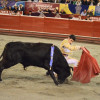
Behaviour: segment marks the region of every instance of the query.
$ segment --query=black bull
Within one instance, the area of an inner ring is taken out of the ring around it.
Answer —
[[[24,67],[25,68],[29,66],[37,66],[45,69],[48,70],[49,73],[53,80],[56,85],[58,85],[58,83],[63,83],[65,80],[70,74],[70,68],[67,62],[61,52],[57,46],[54,46],[55,50],[54,48],[54,53],[52,69],[50,71],[50,66],[49,64],[50,60],[50,56],[51,48],[52,44],[42,43],[33,43],[17,42],[10,42],[8,43],[7,43],[1,56],[2,58],[0,62],[0,81],[2,81],[1,76],[3,70],[11,67],[12,66],[17,65],[15,64],[21,63]],[[58,77],[57,81],[56,79],[53,72],[56,72],[58,76]]]

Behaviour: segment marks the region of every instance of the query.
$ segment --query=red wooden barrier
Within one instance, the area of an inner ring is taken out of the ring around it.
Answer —
[[[30,17],[22,16],[24,17],[20,16],[20,30],[34,31],[36,31],[43,32],[44,26],[44,18],[34,17],[32,17],[28,16]]]
[[[79,21],[73,20],[75,21],[71,20],[69,22],[69,33],[78,35],[87,36],[93,37],[93,23],[95,22],[87,21]],[[99,24],[100,24],[100,23],[99,22]]]
[[[99,21],[94,21],[93,26],[93,37],[99,37],[100,39],[100,21],[98,22]]]
[[[69,28],[69,20],[60,19],[52,18],[45,18],[44,21],[44,32],[58,33],[67,34],[68,34]]]
[[[52,35],[52,36],[57,33],[60,37],[62,35],[63,37],[68,34],[74,34],[80,36],[84,36],[92,38],[96,37],[94,38],[97,38],[100,42],[100,28],[99,30],[100,25],[100,21],[84,21],[72,20],[57,18],[59,19],[55,18],[45,18],[29,16],[16,16],[4,15],[0,15],[0,31],[1,33],[1,29],[6,29],[10,30],[11,33],[11,30],[16,31],[16,30],[23,31],[27,31],[27,35],[30,32],[34,32],[32,33],[31,33],[32,35],[35,32],[37,32],[37,36],[38,35],[42,33],[40,32],[49,33],[49,34],[50,35],[46,34],[48,36]]]

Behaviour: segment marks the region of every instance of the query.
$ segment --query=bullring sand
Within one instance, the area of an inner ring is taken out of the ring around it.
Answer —
[[[3,71],[2,76],[3,81],[1,82],[0,83],[0,100],[100,100],[100,75],[96,76],[96,77],[91,79],[91,82],[87,84],[83,84],[78,82],[71,81],[71,75],[69,78],[69,83],[65,83],[58,86],[56,86],[50,76],[45,76],[46,70],[42,69],[43,68],[34,67],[32,66],[28,67],[26,71],[24,71],[22,66],[21,64],[17,64],[17,65]],[[15,41],[32,42],[39,42],[52,43],[58,46],[59,47],[60,42],[61,44],[61,40],[56,40],[39,38],[27,37],[8,36],[4,35],[0,35],[0,54],[1,54],[4,48],[5,44],[11,41]],[[75,42],[74,45],[79,45],[84,46],[90,51],[92,56],[96,58],[96,59],[100,66],[100,45],[84,43],[81,43]],[[81,50],[79,51],[73,52],[73,56],[79,60],[82,52]]]

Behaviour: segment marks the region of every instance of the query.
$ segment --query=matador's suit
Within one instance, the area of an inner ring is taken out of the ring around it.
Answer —
[[[78,60],[75,59],[69,56],[72,52],[73,51],[81,49],[80,48],[80,46],[72,46],[68,41],[68,39],[64,39],[61,43],[60,45],[60,49],[66,60],[67,60],[68,64],[73,64],[75,68],[76,66],[77,68]]]

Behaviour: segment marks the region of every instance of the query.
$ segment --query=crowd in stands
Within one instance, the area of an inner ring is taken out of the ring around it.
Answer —
[[[91,5],[100,6],[100,0],[25,0],[28,1],[41,2],[46,2],[59,3],[64,3],[76,5]],[[22,1],[24,0],[20,0]]]
[[[100,6],[100,0],[0,0],[0,5],[5,6],[9,3],[11,3],[13,1],[17,2],[18,1],[27,1],[40,2],[46,2],[59,3],[64,3],[76,5],[93,5]]]
[[[62,9],[59,11],[57,7],[52,11],[48,8],[44,9],[40,8],[37,12],[31,11],[29,11],[28,16],[37,16],[46,17],[50,17],[63,18],[63,17],[76,20],[81,20],[85,18],[87,20],[91,20],[91,17],[95,16],[93,14],[93,10],[88,10],[84,9],[83,13],[82,11],[81,14],[66,14],[66,12]]]
[[[14,5],[14,7],[12,7],[10,6],[11,3],[15,4],[17,2],[22,0],[2,0],[0,1],[0,6],[3,8],[1,9],[2,11],[0,11],[0,13],[4,13],[5,15],[7,13],[11,15],[12,14],[12,15],[16,15],[19,14],[20,12],[23,14],[24,11],[24,8],[23,5],[21,4],[18,7],[17,5]],[[22,11],[22,12],[21,11]]]
[[[29,16],[33,16],[37,13],[37,16],[45,17],[43,16],[48,17],[53,17],[62,18],[60,17],[64,18],[62,16],[65,15],[66,16],[67,15],[65,11],[63,10],[65,9],[62,9],[59,11],[57,6],[52,12],[48,7],[44,9],[40,8],[39,8],[37,12],[35,11],[31,10],[33,11],[29,11],[27,15]],[[20,15],[20,12],[24,14],[26,14],[24,12],[24,8],[22,4],[18,5],[20,6],[14,5],[14,7],[8,6],[9,2],[11,3],[13,0],[1,0],[1,2],[0,3],[1,3],[3,7],[2,11],[5,11],[3,12],[8,11],[9,14],[12,15]],[[66,18],[77,20],[82,20],[82,17],[80,16],[85,16],[86,21],[87,20],[91,20],[91,18],[93,15],[93,10],[89,11],[91,10],[87,10],[85,8],[83,12],[80,13],[82,14],[78,14],[78,18],[77,16],[76,18],[74,14],[69,15],[71,16],[65,17]],[[80,1],[81,0],[77,0],[76,3],[77,4],[83,4],[81,3],[83,2],[79,3]],[[16,2],[21,0],[14,0]],[[73,2],[73,4],[75,0],[74,0],[70,1]],[[67,0],[67,2],[71,2],[69,1],[71,0]],[[100,3],[98,4],[100,7]],[[85,1],[86,1],[86,0],[82,0]],[[100,0],[98,1],[100,2]],[[87,0],[88,1],[90,0]]]
[[[0,6],[5,7],[5,6],[9,6],[9,4],[20,1],[22,0],[0,0]]]

